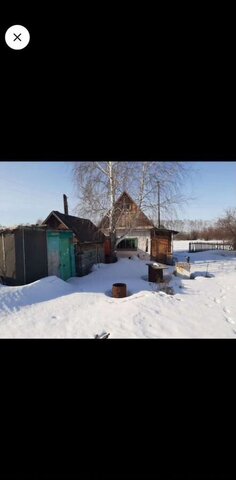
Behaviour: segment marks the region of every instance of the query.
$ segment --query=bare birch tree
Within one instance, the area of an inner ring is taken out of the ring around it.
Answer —
[[[73,177],[77,189],[79,201],[76,214],[88,217],[97,224],[106,214],[109,219],[109,233],[112,240],[113,247],[116,242],[116,223],[117,213],[115,210],[115,202],[125,189],[142,210],[156,225],[158,212],[158,186],[160,186],[161,195],[160,208],[165,217],[172,212],[186,200],[181,188],[185,179],[189,172],[188,165],[182,162],[146,161],[141,162],[115,161],[82,161],[73,163]],[[122,238],[128,233],[126,231]],[[131,229],[132,225],[128,227]]]

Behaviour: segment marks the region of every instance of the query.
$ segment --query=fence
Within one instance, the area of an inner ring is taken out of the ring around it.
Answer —
[[[198,261],[191,264],[191,272],[195,273],[196,274],[200,274],[205,272],[206,275],[217,274],[221,273],[228,274],[234,272],[236,272],[236,261],[235,257],[231,258],[231,254],[228,258],[228,260],[226,256],[226,261],[219,261],[214,260],[206,262],[198,262]]]
[[[213,242],[207,243],[209,242],[190,242],[189,245],[189,251],[190,253],[199,252],[210,250],[233,250],[233,246],[232,243],[227,243]]]

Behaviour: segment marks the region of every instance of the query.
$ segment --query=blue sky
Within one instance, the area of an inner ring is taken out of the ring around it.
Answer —
[[[229,162],[225,161],[200,161],[196,162],[191,162],[194,172],[189,180],[186,193],[193,197],[193,200],[188,202],[188,204],[183,212],[185,218],[194,219],[213,220],[224,214],[225,210],[232,207],[236,207],[236,161]]]
[[[74,194],[74,186],[72,181],[71,168],[71,162],[48,162],[44,161],[32,162],[24,162],[20,161],[16,162],[0,162],[0,225],[8,226],[23,223],[35,223],[39,219],[44,220],[52,210],[63,211],[63,193],[68,194],[68,202],[70,210],[76,206],[76,198]]]
[[[72,179],[72,162],[49,162],[45,161],[29,162],[8,162],[0,161],[0,225],[9,226],[24,223],[35,223],[39,218],[45,219],[52,210],[58,210],[63,212],[63,193],[67,194],[70,214],[75,214],[74,210],[77,203],[75,188]],[[201,161],[199,162],[191,162],[194,172],[186,183],[184,193],[194,198],[179,212],[179,218],[213,220],[224,214],[225,208],[236,207],[236,162],[215,162]]]

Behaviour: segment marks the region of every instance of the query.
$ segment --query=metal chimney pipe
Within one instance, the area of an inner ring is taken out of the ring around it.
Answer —
[[[67,197],[64,193],[63,195],[64,211],[65,215],[68,215],[68,202]]]

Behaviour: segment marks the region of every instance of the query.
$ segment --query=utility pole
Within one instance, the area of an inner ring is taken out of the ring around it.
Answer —
[[[160,181],[157,182],[158,192],[158,227],[159,229],[161,225],[160,220]]]

